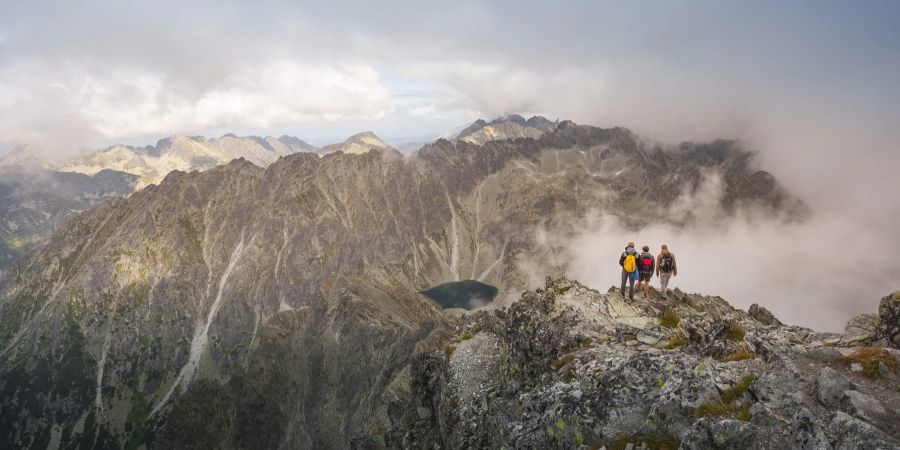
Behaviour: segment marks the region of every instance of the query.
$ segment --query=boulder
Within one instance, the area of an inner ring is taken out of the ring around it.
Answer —
[[[900,348],[900,290],[882,298],[879,307],[879,323],[877,337],[886,339],[890,345],[896,348]]]
[[[706,450],[710,449],[721,450],[741,450],[754,448],[756,433],[755,427],[745,422],[732,419],[727,419],[715,422],[705,418],[701,418],[694,423],[685,435],[681,443],[680,450]]]
[[[709,420],[705,418],[702,418],[694,422],[682,440],[679,450],[704,450],[713,448],[712,438],[710,432],[711,424]]]
[[[755,448],[755,442],[756,432],[755,427],[743,421],[732,419],[726,419],[713,424],[711,431],[714,448],[720,450],[739,450]]]
[[[750,306],[748,310],[748,314],[759,322],[765,325],[781,325],[781,322],[766,308],[755,303]]]
[[[886,413],[885,409],[879,400],[872,396],[857,391],[849,390],[843,394],[848,399],[849,405],[849,411],[855,416],[865,420],[871,420]]]
[[[791,433],[786,444],[786,448],[790,450],[831,450],[832,448],[823,430],[817,422],[815,418],[807,408],[801,408],[795,415],[792,420],[791,427]]]
[[[820,372],[817,382],[817,390],[819,401],[825,406],[832,409],[838,409],[843,401],[845,392],[852,388],[849,381],[832,368],[826,366]]]
[[[880,320],[878,314],[865,313],[867,314],[861,314],[850,319],[845,326],[844,334],[848,336],[876,336]]]
[[[831,427],[835,435],[834,446],[834,450],[860,450],[883,449],[900,449],[900,442],[886,435],[877,428],[870,424],[861,420],[854,418],[847,414],[839,411],[832,420]]]

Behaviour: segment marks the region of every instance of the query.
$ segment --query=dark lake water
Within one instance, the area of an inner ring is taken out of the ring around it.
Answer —
[[[484,306],[493,300],[496,296],[498,292],[497,288],[493,286],[473,280],[465,280],[463,281],[449,282],[441,284],[421,292],[424,295],[433,299],[440,304],[442,308],[461,308],[469,310]]]

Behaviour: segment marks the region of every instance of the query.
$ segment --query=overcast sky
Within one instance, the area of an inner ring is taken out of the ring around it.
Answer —
[[[407,2],[289,2],[41,1],[0,2],[0,151],[22,143],[34,144],[56,157],[111,143],[149,143],[176,133],[212,136],[224,134],[295,135],[316,144],[339,141],[357,131],[372,130],[392,143],[430,138],[477,118],[531,112],[598,126],[626,126],[651,139],[666,141],[738,138],[760,153],[762,166],[811,205],[819,217],[839,217],[840,225],[811,227],[801,245],[834,250],[834,257],[844,260],[878,252],[895,255],[900,247],[900,175],[900,1],[728,2],[724,1],[596,2],[499,1]],[[873,309],[869,303],[892,283],[900,282],[900,265],[894,257],[870,269],[873,277],[858,277],[860,298],[829,297],[828,303],[843,302],[843,312]],[[798,275],[812,279],[840,276],[824,269],[820,266],[798,267]],[[770,240],[771,252],[803,253],[782,240]]]
[[[622,7],[620,2],[443,2],[437,6],[413,2],[316,2],[298,7],[297,2],[27,1],[0,5],[0,147],[32,142],[57,152],[112,142],[151,141],[173,134],[289,133],[318,142],[369,128],[393,138],[435,135],[476,118],[512,113],[539,113],[602,126],[626,125],[660,140],[703,139],[715,136],[745,137],[770,113],[834,110],[892,124],[897,117],[900,41],[897,2],[662,2]]]

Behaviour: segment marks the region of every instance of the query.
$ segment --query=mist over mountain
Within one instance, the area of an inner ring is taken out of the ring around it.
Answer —
[[[4,164],[0,164],[0,257],[0,274],[4,271],[6,265],[47,239],[57,227],[72,219],[82,212],[111,198],[130,195],[138,184],[139,176],[105,169],[91,175],[53,171],[39,167],[50,164],[6,165],[11,159],[4,158]],[[28,159],[15,159],[15,163],[32,161]]]

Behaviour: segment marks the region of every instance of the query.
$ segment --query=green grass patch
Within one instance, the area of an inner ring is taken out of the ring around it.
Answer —
[[[695,416],[699,418],[707,417],[707,418],[730,417],[743,421],[750,421],[750,404],[736,402],[748,391],[750,386],[755,379],[755,375],[751,374],[745,376],[737,383],[725,391],[721,395],[721,401],[717,402],[712,401],[703,403],[698,406],[695,411]]]
[[[666,311],[660,319],[660,325],[664,327],[672,329],[678,327],[679,323],[680,323],[680,319],[674,311],[670,310]]]
[[[733,353],[726,355],[719,359],[719,361],[724,362],[731,362],[752,359],[757,356],[756,354],[742,349]]]
[[[612,450],[623,450],[627,448],[629,444],[633,444],[634,448],[638,447],[643,443],[647,449],[654,450],[677,450],[680,445],[680,441],[673,435],[665,433],[651,435],[639,434],[623,434],[617,435],[610,448]]]
[[[449,345],[445,345],[444,350],[445,354],[448,356],[450,356],[455,352],[456,348],[455,346],[448,344]]]
[[[736,323],[731,323],[728,328],[726,335],[727,339],[736,342],[742,341],[745,337],[746,333],[745,329],[740,325]]]
[[[750,374],[745,376],[737,383],[724,392],[721,396],[724,403],[731,403],[739,399],[748,391],[751,384],[756,378],[754,374]]]
[[[877,378],[881,377],[880,364],[882,363],[891,371],[896,373],[898,368],[898,361],[888,351],[883,348],[877,347],[864,347],[858,349],[848,356],[842,357],[843,361],[849,364],[858,363],[863,367],[863,375],[870,378]]]
[[[555,362],[551,364],[551,368],[555,371],[570,363],[575,359],[575,355],[573,353],[569,353],[564,355]]]
[[[461,339],[462,340],[468,340],[473,338],[475,336],[470,332],[466,332],[462,334]]]
[[[668,342],[663,345],[662,348],[670,350],[687,345],[690,342],[680,333],[679,333],[669,338]]]
[[[695,416],[699,418],[706,417],[708,418],[713,417],[719,417],[727,415],[731,412],[731,406],[721,402],[704,402],[697,407],[695,411]]]

